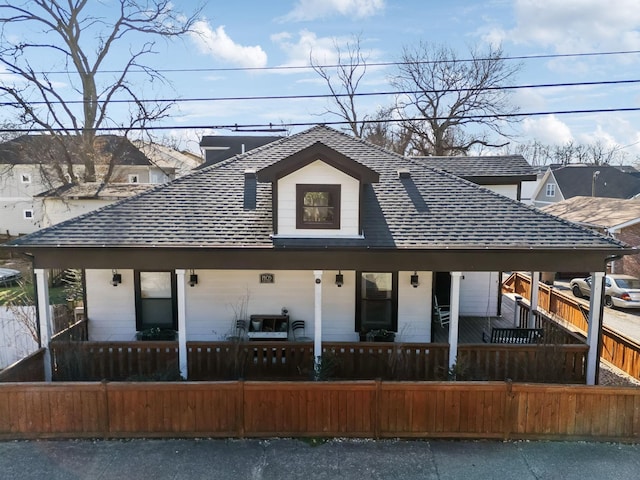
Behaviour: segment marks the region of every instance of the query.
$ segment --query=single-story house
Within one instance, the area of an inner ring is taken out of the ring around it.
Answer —
[[[271,320],[280,316],[305,322],[305,335],[313,340],[315,358],[322,356],[322,341],[358,342],[361,333],[391,331],[399,342],[431,342],[433,296],[439,271],[449,274],[449,366],[456,363],[459,316],[484,310],[498,287],[474,280],[486,272],[519,270],[534,271],[589,269],[602,279],[606,262],[636,251],[624,243],[562,220],[413,159],[406,158],[324,126],[318,126],[233,157],[139,195],[10,242],[4,248],[32,256],[41,305],[47,302],[46,277],[50,268],[84,268],[86,285],[85,306],[92,340],[134,340],[137,332],[158,326],[177,329],[181,375],[188,378],[186,341],[222,339],[233,333],[237,320],[248,320],[252,314]],[[599,319],[597,314],[590,321],[588,379],[595,381]],[[48,324],[46,309],[41,309],[42,342],[47,345]],[[269,325],[268,333],[287,336],[288,324]],[[591,312],[600,312],[597,285]]]
[[[578,196],[541,208],[545,212],[595,230],[603,234],[619,240],[635,247],[640,247],[640,199],[621,199]],[[640,277],[640,259],[638,255],[628,255],[611,262],[611,273],[622,273]]]

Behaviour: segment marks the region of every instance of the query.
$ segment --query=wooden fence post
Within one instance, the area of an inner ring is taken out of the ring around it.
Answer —
[[[512,380],[508,379],[506,382],[505,414],[504,425],[504,441],[510,440],[511,434],[514,430],[514,422],[518,417],[516,410],[518,402],[515,399],[515,395],[512,390],[513,384]]]
[[[110,438],[111,428],[111,423],[109,403],[108,381],[106,379],[101,381],[102,391],[103,395],[104,407],[100,413],[98,414],[102,417],[99,422],[102,433],[102,437],[106,439]]]
[[[240,406],[239,410],[238,433],[238,438],[244,438],[246,430],[245,419],[246,418],[245,411],[246,407],[245,402],[245,394],[244,396],[245,383],[243,379],[239,379],[237,383],[237,400]]]
[[[381,396],[381,378],[376,378],[375,383],[374,406],[374,438],[379,439],[380,435],[380,431],[381,427],[380,424]]]

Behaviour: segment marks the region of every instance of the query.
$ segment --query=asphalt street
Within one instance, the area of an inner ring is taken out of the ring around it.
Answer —
[[[640,445],[581,442],[547,442],[451,441],[356,440],[336,439],[327,441],[286,439],[250,440],[176,440],[126,440],[22,441],[0,442],[0,477],[4,480],[21,479],[166,479],[392,479],[397,480],[420,479],[520,479],[549,479],[584,480],[609,478],[624,479],[640,479]]]

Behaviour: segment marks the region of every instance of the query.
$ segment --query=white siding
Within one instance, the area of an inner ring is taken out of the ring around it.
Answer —
[[[358,228],[359,220],[359,181],[339,170],[328,165],[322,161],[318,160],[282,178],[278,182],[278,235],[329,236],[355,236],[359,234]],[[341,218],[339,230],[296,229],[296,184],[341,184]]]
[[[311,271],[270,271],[275,277],[274,284],[260,284],[260,271],[219,270],[211,271],[195,271],[198,275],[198,284],[193,287],[186,287],[187,305],[187,340],[192,341],[224,340],[231,331],[234,323],[234,309],[244,298],[248,296],[248,314],[280,314],[283,307],[288,308],[291,319],[305,320],[307,336],[313,336],[314,290],[314,278]]]
[[[231,331],[234,321],[234,307],[248,295],[248,314],[279,314],[284,306],[288,309],[291,320],[305,320],[306,336],[313,337],[314,327],[314,277],[312,271],[271,271],[275,278],[274,284],[261,284],[259,280],[261,271],[217,270],[197,270],[198,284],[193,287],[186,286],[187,341],[208,341],[223,340]],[[135,308],[133,270],[118,270],[122,275],[122,284],[116,287],[111,286],[112,270],[87,270],[87,306],[89,322],[90,341],[127,341],[135,339]],[[322,292],[323,340],[328,341],[357,341],[359,337],[355,330],[355,271],[343,271],[344,284],[341,288],[335,285],[336,271],[324,271],[322,278]],[[431,337],[431,272],[419,272],[420,286],[414,289],[410,284],[410,275],[414,272],[399,272],[399,305],[398,340],[409,342],[429,342]]]
[[[494,192],[512,199],[517,200],[518,189],[517,185],[482,185],[483,187],[488,189]]]
[[[407,342],[431,342],[431,336],[432,278],[432,273],[418,271],[420,285],[415,288],[410,285],[410,277],[414,272],[399,272],[398,279],[398,333],[396,337],[396,341]]]
[[[112,270],[86,270],[87,315],[89,320],[88,326],[90,341],[130,341],[135,339],[136,328],[134,282],[133,270],[117,270],[122,276],[122,283],[115,287],[111,285]]]
[[[461,280],[460,303],[460,316],[476,316],[480,317],[489,316],[495,316],[497,312],[498,291],[500,287],[499,282],[499,276],[497,272],[463,272],[463,279]]]

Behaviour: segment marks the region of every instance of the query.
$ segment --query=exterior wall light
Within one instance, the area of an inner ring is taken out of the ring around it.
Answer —
[[[417,273],[417,271],[414,271],[414,273],[410,278],[410,282],[413,287],[416,288],[419,286],[419,276]]]
[[[111,283],[114,287],[117,286],[122,283],[122,277],[120,273],[119,274],[115,268],[113,271],[112,269],[112,279]]]
[[[343,274],[342,275],[340,270],[338,274],[337,273],[335,279],[335,283],[337,286],[338,287],[342,287],[344,283],[344,279]]]
[[[194,273],[194,270],[192,269],[190,274],[188,283],[190,287],[194,287],[197,283],[198,285],[198,275]]]

